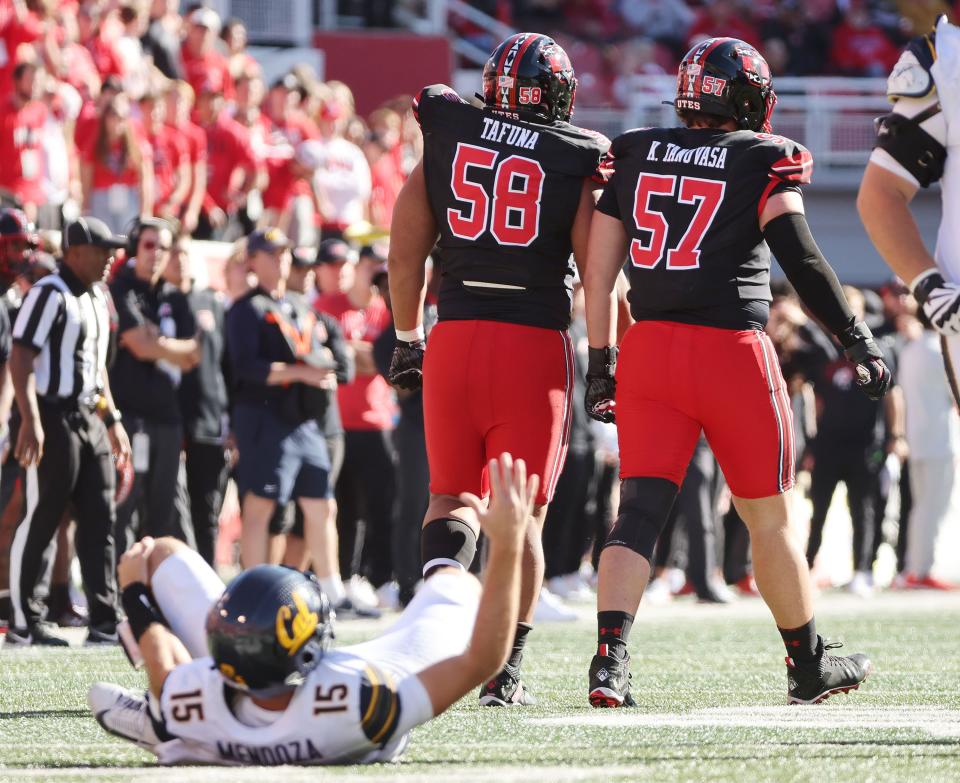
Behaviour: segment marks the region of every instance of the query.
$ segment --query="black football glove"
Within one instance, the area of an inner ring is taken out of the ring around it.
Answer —
[[[933,269],[920,276],[912,285],[912,292],[934,330],[945,336],[952,336],[960,334],[960,285],[946,282],[940,273]]]
[[[425,343],[421,340],[412,342],[398,341],[393,352],[388,373],[388,382],[398,388],[412,391],[422,388],[422,370],[425,348]]]
[[[615,423],[615,403],[616,383],[615,379],[616,361],[618,349],[614,346],[600,349],[590,347],[588,351],[588,367],[586,376],[587,386],[584,401],[586,413],[595,420],[606,423]]]
[[[847,359],[856,365],[856,383],[870,400],[880,400],[888,390],[892,379],[892,373],[884,361],[882,352],[876,344],[868,327],[862,322],[858,322],[837,336],[844,348],[844,353]]]

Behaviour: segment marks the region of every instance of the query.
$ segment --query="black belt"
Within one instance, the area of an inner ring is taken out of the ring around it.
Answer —
[[[97,410],[101,395],[95,394],[86,397],[74,399],[54,397],[39,397],[39,402],[47,406],[61,411],[65,413],[93,413]]]

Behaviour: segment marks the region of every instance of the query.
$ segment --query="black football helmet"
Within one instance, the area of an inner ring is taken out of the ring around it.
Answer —
[[[319,663],[333,636],[330,604],[315,578],[291,568],[271,565],[259,565],[243,572],[230,583],[221,597],[208,613],[206,627],[209,649],[215,666],[230,686],[264,697],[281,694],[298,686]]]
[[[733,119],[740,129],[767,132],[771,131],[770,120],[777,100],[772,85],[772,78],[768,64],[755,48],[742,40],[731,38],[712,38],[697,44],[684,57],[679,67],[675,108],[680,117],[686,111],[695,111]]]
[[[486,105],[543,122],[568,121],[572,115],[577,83],[572,65],[565,51],[550,37],[535,33],[518,33],[507,38],[494,50],[483,69],[483,98]]]
[[[28,265],[30,251],[36,246],[38,241],[35,229],[22,210],[14,208],[2,208],[0,212],[0,284],[9,285]]]

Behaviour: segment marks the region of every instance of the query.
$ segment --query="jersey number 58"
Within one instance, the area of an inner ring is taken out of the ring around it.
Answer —
[[[517,155],[510,155],[497,164],[498,151],[459,142],[453,162],[451,188],[456,199],[469,205],[469,209],[451,207],[447,209],[447,219],[452,235],[463,239],[476,240],[488,229],[499,244],[513,246],[528,246],[538,237],[541,200],[545,173],[539,162]],[[481,184],[470,179],[470,168],[495,170],[492,200]]]

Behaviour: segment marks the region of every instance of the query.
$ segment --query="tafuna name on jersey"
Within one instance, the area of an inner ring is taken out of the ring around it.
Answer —
[[[539,140],[539,132],[499,120],[483,117],[484,128],[481,133],[481,139],[502,143],[533,150]]]
[[[226,761],[231,761],[237,763],[263,765],[283,765],[287,764],[317,762],[323,760],[323,756],[317,748],[308,738],[304,740],[295,740],[280,744],[263,746],[252,746],[230,742],[217,742],[217,747],[220,757]]]
[[[658,149],[661,145],[661,141],[652,141],[646,160],[671,163],[685,163],[714,168],[724,168],[727,155],[727,147],[704,146],[693,148],[686,148],[668,142],[662,157],[659,157]]]

